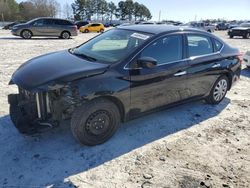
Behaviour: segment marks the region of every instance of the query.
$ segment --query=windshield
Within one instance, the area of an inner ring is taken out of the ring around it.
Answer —
[[[239,25],[242,27],[250,27],[250,23],[243,23]]]
[[[70,50],[73,54],[86,58],[102,62],[111,64],[122,60],[126,57],[136,49],[148,40],[152,35],[148,34],[145,34],[133,31],[118,29],[113,29],[109,31],[104,33],[84,44],[77,48]]]

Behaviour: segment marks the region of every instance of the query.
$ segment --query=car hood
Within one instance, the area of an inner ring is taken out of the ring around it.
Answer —
[[[78,79],[86,77],[104,73],[107,69],[109,65],[100,63],[92,62],[83,59],[72,54],[67,50],[63,50],[65,51],[61,51],[43,55],[30,60],[20,66],[14,73],[10,82],[10,84],[16,84],[22,88],[30,91],[35,90],[47,89],[47,86],[62,84]]]
[[[19,23],[21,24],[17,24],[12,27],[20,28],[18,27],[22,28],[20,27],[25,27],[29,24],[25,23]]]
[[[250,28],[244,27],[236,27],[232,28],[232,30],[248,30]]]

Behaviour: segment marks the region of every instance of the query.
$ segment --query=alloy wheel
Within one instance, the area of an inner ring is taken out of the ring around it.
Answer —
[[[25,32],[24,30],[22,34],[23,38],[28,39],[30,39],[32,36],[31,32],[27,30],[25,30]]]
[[[219,101],[223,99],[226,94],[228,88],[228,84],[226,80],[225,79],[221,79],[217,84],[215,88],[214,89],[213,96],[215,101]]]

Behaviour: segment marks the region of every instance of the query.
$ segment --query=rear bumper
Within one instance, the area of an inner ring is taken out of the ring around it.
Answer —
[[[238,84],[238,82],[240,78],[241,73],[241,69],[238,69],[234,74],[232,78],[232,86],[234,86],[237,82]]]
[[[244,54],[246,55],[243,56],[243,60],[245,64],[249,67],[250,65],[250,55]],[[250,52],[246,52],[249,53],[250,54]]]
[[[77,36],[78,35],[78,31],[76,30],[77,31],[72,31],[71,34],[71,36]]]

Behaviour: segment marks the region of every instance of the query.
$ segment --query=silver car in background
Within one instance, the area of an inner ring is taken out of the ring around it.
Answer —
[[[65,39],[69,39],[72,36],[77,36],[77,26],[75,25],[71,22],[67,20],[54,18],[37,18],[35,19],[30,21],[24,24],[20,24],[16,25],[12,28],[12,34],[16,36],[20,36],[25,39],[29,39],[34,36],[49,36],[49,37],[53,36]]]

